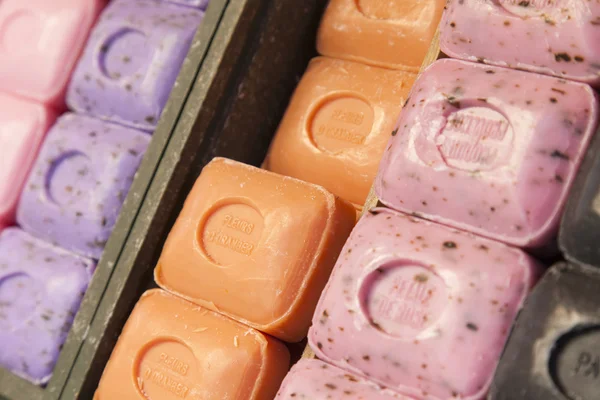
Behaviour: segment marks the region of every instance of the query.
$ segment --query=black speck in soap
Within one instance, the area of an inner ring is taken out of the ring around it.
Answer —
[[[564,62],[569,62],[572,60],[570,56],[566,53],[556,53],[555,55],[555,59],[557,62],[566,61]]]
[[[470,322],[466,324],[467,329],[474,331],[478,331],[478,326],[473,323]]]
[[[557,158],[567,160],[569,160],[569,156],[566,154],[558,150],[555,150],[549,155],[553,158]]]
[[[457,244],[455,242],[451,241],[447,241],[443,243],[444,248],[451,249],[455,249],[457,248]]]

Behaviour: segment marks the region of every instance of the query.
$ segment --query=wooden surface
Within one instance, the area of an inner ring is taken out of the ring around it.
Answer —
[[[428,52],[425,57],[419,73],[420,74],[428,67],[437,60],[444,57],[440,49],[440,31],[439,28],[434,36]],[[367,212],[380,204],[375,191],[374,187],[373,185],[363,207],[361,217]],[[308,344],[307,345],[301,358],[310,358],[308,359],[316,358],[315,354]]]

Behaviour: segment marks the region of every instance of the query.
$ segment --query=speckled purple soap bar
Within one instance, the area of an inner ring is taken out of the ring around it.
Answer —
[[[196,7],[201,9],[204,10],[206,9],[210,1],[208,0],[165,0],[172,3],[177,4],[193,7]]]
[[[165,105],[198,26],[204,14],[200,10],[155,0],[115,0],[105,9],[91,35],[86,48],[75,71],[68,91],[67,102],[70,108],[78,112],[145,130],[154,130]]]
[[[17,221],[27,231],[38,237],[61,247],[98,260],[101,255],[150,139],[150,134],[89,117],[72,114],[62,116],[49,133],[27,182],[17,212]]]
[[[52,246],[31,236],[18,228],[7,228],[0,236],[0,365],[37,384],[46,383],[50,378],[62,345],[65,340],[88,284],[94,262]]]

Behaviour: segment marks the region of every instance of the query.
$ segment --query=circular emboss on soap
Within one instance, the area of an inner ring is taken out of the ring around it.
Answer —
[[[440,277],[425,267],[408,264],[398,263],[390,265],[379,267],[367,276],[363,283],[359,293],[363,312],[373,326],[391,336],[408,339],[413,339],[436,322],[443,312],[448,295],[445,283]]]
[[[104,76],[110,79],[117,80],[133,77],[138,73],[144,73],[152,57],[154,49],[145,33],[136,29],[123,27],[107,37],[99,47],[98,60],[100,70]]]
[[[144,346],[138,354],[134,369],[134,380],[137,384],[138,389],[146,399],[181,399],[189,397],[190,392],[194,391],[196,382],[197,362],[190,348],[178,341],[170,339],[158,339]]]
[[[258,209],[241,201],[231,201],[216,205],[207,212],[205,217],[199,228],[198,235],[198,240],[206,256],[213,262],[221,266],[242,265],[252,256],[257,248],[264,229],[264,219]]]
[[[485,171],[492,170],[507,164],[512,151],[514,134],[512,126],[506,117],[493,109],[485,107],[469,107],[453,112],[447,117],[444,125],[435,140],[438,149],[447,165],[452,168],[470,172]]]
[[[335,153],[363,145],[372,130],[374,119],[374,111],[370,104],[364,99],[351,94],[336,94],[328,96],[320,101],[314,109],[308,121],[307,130],[315,146],[324,152]]]
[[[96,180],[91,161],[87,155],[77,150],[64,152],[55,158],[51,163],[45,177],[45,186],[46,196],[54,203],[58,205],[71,206],[76,204],[86,206],[92,198],[94,190],[97,187]]]
[[[414,10],[421,9],[425,6],[422,3],[413,1],[409,2],[396,0],[356,0],[358,10],[365,16],[372,19],[389,20],[405,19],[407,15],[411,13]]]
[[[497,3],[507,11],[520,17],[540,17],[544,16],[548,19],[548,15],[554,11],[560,11],[565,5],[565,0],[496,0]]]
[[[0,49],[7,54],[17,54],[21,55],[28,54],[36,54],[40,51],[39,48],[40,40],[42,39],[45,26],[44,17],[32,10],[24,9],[20,9],[5,17],[3,21],[0,21]]]
[[[562,393],[571,400],[588,400],[597,399],[600,392],[600,326],[591,326],[569,332],[557,341],[549,365],[551,375],[556,385]]]
[[[0,329],[7,332],[15,330],[22,325],[30,322],[31,317],[35,312],[40,301],[40,295],[41,287],[40,283],[24,272],[17,272],[0,277],[0,316]],[[48,317],[44,313],[40,318],[44,319]]]

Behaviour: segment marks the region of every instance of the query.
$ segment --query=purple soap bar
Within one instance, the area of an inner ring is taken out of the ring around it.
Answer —
[[[189,6],[192,7],[196,7],[201,9],[204,10],[206,9],[209,3],[209,0],[166,0],[171,2],[172,3]]]
[[[7,228],[0,236],[0,365],[37,384],[46,383],[50,378],[62,345],[65,340],[90,279],[90,272],[94,266],[94,262],[53,246],[35,238],[17,228]]]
[[[98,259],[101,255],[150,139],[150,135],[136,130],[89,117],[67,114],[58,120],[49,133],[27,182],[17,212],[17,221],[29,233],[64,248],[86,256]]]
[[[204,15],[202,11],[154,0],[118,0],[112,2],[104,11],[91,35],[86,48],[75,71],[68,91],[67,102],[70,108],[76,111],[141,129],[153,130],[167,101],[173,85],[188,51],[197,28]]]

